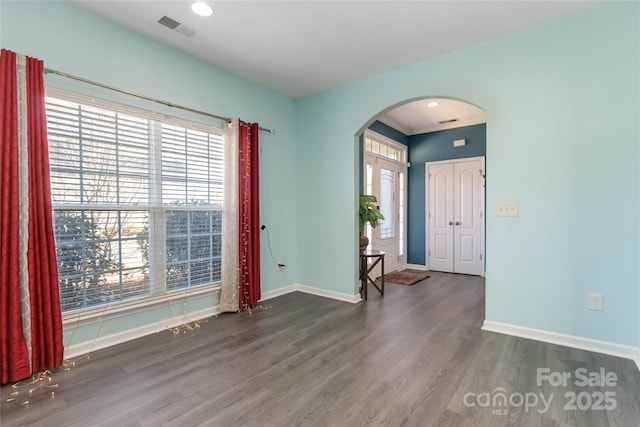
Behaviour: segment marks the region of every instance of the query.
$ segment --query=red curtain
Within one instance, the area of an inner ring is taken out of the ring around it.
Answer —
[[[52,219],[47,132],[44,99],[43,63],[35,58],[24,57],[24,67],[17,67],[19,56],[13,52],[3,49],[0,54],[0,163],[0,281],[0,349],[2,370],[1,375],[2,384],[19,380],[39,371],[60,366],[63,360],[62,323]],[[26,105],[26,138],[21,135],[19,102]],[[19,100],[21,92],[17,76],[23,72],[26,98]],[[27,162],[20,162],[21,145],[26,145]],[[21,239],[26,245],[26,261],[21,256]],[[26,188],[20,187],[20,177],[28,176]],[[21,201],[29,206],[25,209],[19,209]],[[20,228],[28,232],[26,237],[20,232]]]
[[[239,259],[238,265],[239,273],[238,289],[239,301],[239,309],[254,305],[260,300],[260,223],[259,200],[259,158],[258,137],[259,127],[257,123],[250,124],[240,121],[239,126],[238,169],[239,237],[238,251]]]

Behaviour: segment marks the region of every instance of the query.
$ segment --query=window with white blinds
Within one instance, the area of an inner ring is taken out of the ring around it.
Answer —
[[[221,244],[224,179],[224,140],[220,129],[170,119],[156,120],[149,112],[88,100],[57,96],[46,98],[54,224],[58,263],[62,309],[66,312],[164,294],[174,290],[219,283],[221,278]]]

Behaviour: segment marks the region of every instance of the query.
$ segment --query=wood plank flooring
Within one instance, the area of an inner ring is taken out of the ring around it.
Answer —
[[[640,426],[640,374],[633,361],[479,330],[484,318],[484,279],[477,277],[432,272],[430,278],[413,286],[386,284],[384,298],[372,291],[367,302],[350,304],[296,292],[267,301],[253,313],[227,314],[212,318],[198,329],[175,336],[169,330],[78,358],[75,368],[53,374],[53,382],[60,386],[54,397],[40,396],[27,405],[6,401],[12,387],[2,386],[1,426],[463,426]],[[615,387],[576,386],[575,371],[581,367],[587,372],[612,371],[618,376]],[[537,387],[537,368],[549,368],[550,372],[573,374],[566,386],[553,387],[546,381]],[[616,409],[599,410],[594,406],[606,390]],[[564,393],[576,393],[578,408],[565,408],[571,401]],[[548,400],[548,408],[540,402],[534,406],[534,396]],[[511,402],[501,406],[500,392]]]

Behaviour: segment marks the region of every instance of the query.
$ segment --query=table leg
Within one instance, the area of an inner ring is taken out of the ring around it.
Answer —
[[[384,256],[382,256],[381,265],[382,276],[381,277],[381,295],[384,295],[384,282],[385,282],[384,278],[385,274],[384,261]]]
[[[367,260],[365,257],[361,257],[360,260],[360,291],[361,297],[365,300],[367,300]]]

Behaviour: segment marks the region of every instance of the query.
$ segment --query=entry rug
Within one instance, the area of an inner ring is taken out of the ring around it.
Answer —
[[[426,272],[414,272],[407,270],[403,270],[387,274],[384,277],[385,282],[397,284],[410,286],[416,283],[426,279],[431,276]],[[376,279],[379,280],[382,278],[381,276]]]

